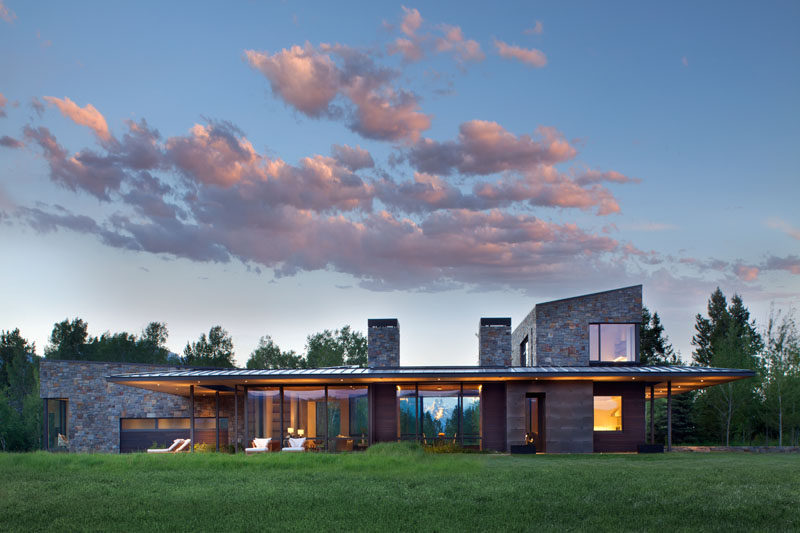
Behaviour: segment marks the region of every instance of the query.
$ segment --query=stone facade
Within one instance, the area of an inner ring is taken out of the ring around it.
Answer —
[[[479,366],[484,367],[506,367],[512,365],[511,327],[511,318],[482,318],[479,327]]]
[[[399,322],[395,319],[368,319],[368,367],[373,368],[395,368],[400,366],[400,339]]]
[[[119,452],[120,434],[120,418],[190,417],[190,398],[108,382],[106,378],[112,375],[139,372],[159,372],[180,369],[163,365],[49,360],[44,359],[40,364],[40,397],[44,399],[64,399],[68,401],[67,408],[68,448],[69,452]],[[214,392],[195,395],[195,417],[214,416],[215,408]],[[232,443],[234,426],[233,399],[231,395],[220,398],[220,417],[228,417]],[[241,396],[240,396],[239,423],[243,428]]]
[[[641,323],[642,299],[642,285],[629,287],[538,304],[532,312],[516,329],[512,337],[519,358],[519,345],[526,334],[534,338],[532,358],[534,366],[589,366],[589,323]]]
[[[513,331],[511,343],[512,345],[512,366],[536,366],[535,358],[536,318],[536,309],[535,306]]]

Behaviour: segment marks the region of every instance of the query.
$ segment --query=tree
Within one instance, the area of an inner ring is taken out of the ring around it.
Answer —
[[[763,361],[763,370],[764,380],[762,386],[762,392],[765,400],[764,405],[768,426],[775,425],[778,435],[778,445],[783,447],[783,431],[788,421],[793,435],[797,422],[793,416],[796,411],[796,405],[800,395],[800,336],[792,310],[785,314],[780,311],[776,312],[773,306],[771,310],[767,327],[764,332],[765,350]],[[790,404],[793,408],[787,421],[787,408]]]
[[[35,345],[30,343],[21,336],[19,330],[0,331],[0,450],[23,451],[38,448],[40,443],[41,413],[41,402],[39,398],[38,357],[35,353]]]
[[[280,347],[268,335],[261,338],[257,347],[251,354],[246,364],[246,368],[251,369],[270,369],[293,368],[304,368],[305,364],[305,359],[291,350],[286,352],[281,351]]]
[[[651,315],[647,307],[643,307],[642,312],[642,321],[640,327],[640,363],[646,365],[673,365],[681,363],[671,345],[668,338],[664,333],[664,329],[657,311]]]
[[[363,367],[367,366],[367,340],[361,332],[354,331],[347,325],[342,328],[332,331],[328,330],[308,336],[306,346],[306,363],[308,368],[315,368],[348,365],[354,365]]]
[[[233,343],[229,333],[220,326],[216,325],[209,330],[208,337],[204,332],[200,337],[198,341],[194,343],[187,343],[182,361],[185,364],[191,366],[205,366],[234,368],[234,358]]]
[[[77,317],[70,322],[68,318],[60,322],[55,324],[50,337],[50,345],[45,348],[45,357],[49,359],[83,360],[86,356],[86,347],[88,336],[88,324],[81,319]]]

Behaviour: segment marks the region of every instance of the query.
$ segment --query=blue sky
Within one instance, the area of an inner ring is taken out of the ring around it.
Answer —
[[[795,2],[703,4],[581,3],[503,3],[489,9],[483,3],[441,2],[431,5],[373,3],[295,4],[291,2],[80,4],[0,1],[0,236],[6,254],[0,265],[0,330],[18,327],[42,349],[54,321],[78,315],[89,322],[91,333],[140,330],[150,320],[166,321],[175,352],[215,323],[231,331],[242,364],[261,336],[269,334],[283,347],[302,351],[306,334],[349,324],[364,331],[368,317],[398,316],[402,326],[402,364],[470,364],[476,361],[478,320],[482,316],[511,316],[515,325],[536,302],[638,283],[644,284],[645,304],[661,314],[673,344],[688,358],[694,317],[715,287],[741,293],[758,321],[765,321],[772,303],[785,309],[800,302],[799,166],[800,6]]]

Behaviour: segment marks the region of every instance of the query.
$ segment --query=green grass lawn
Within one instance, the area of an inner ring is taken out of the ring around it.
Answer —
[[[398,445],[381,446],[361,454],[268,454],[253,456],[215,454],[145,455],[0,454],[0,530],[98,531],[275,530],[287,531],[352,530],[428,531],[565,530],[643,531],[706,530],[737,531],[745,530],[800,531],[800,456],[792,454],[713,454],[518,456],[463,454],[430,454]]]

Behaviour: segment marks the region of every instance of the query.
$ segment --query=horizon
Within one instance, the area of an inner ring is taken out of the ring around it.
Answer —
[[[800,304],[800,151],[800,103],[795,94],[800,82],[800,3],[727,4],[725,11],[685,1],[648,7],[631,2],[569,10],[510,2],[491,7],[461,3],[340,6],[236,3],[177,5],[36,4],[0,0],[0,163],[0,235],[6,251],[0,265],[0,331],[18,328],[42,355],[54,323],[78,317],[87,322],[91,336],[126,331],[137,335],[151,320],[168,324],[170,352],[178,353],[217,323],[232,335],[237,365],[242,367],[262,336],[269,334],[282,349],[304,353],[306,335],[347,325],[366,334],[367,318],[396,317],[401,326],[400,362],[407,366],[476,365],[480,317],[511,317],[513,330],[536,303],[642,284],[644,307],[659,314],[670,341],[685,363],[691,360],[695,313],[705,314],[710,294],[718,285],[729,299],[738,292],[759,327],[765,327],[772,305],[787,312]]]

